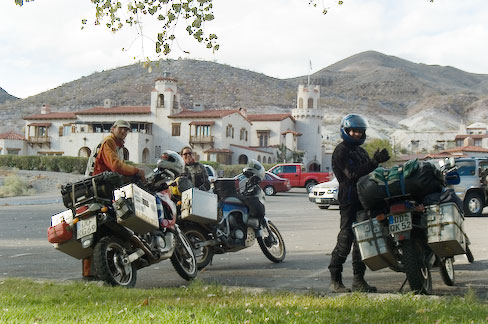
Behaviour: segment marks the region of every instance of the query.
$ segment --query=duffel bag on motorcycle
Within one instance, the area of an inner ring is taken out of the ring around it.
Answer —
[[[387,169],[380,167],[376,169],[371,173],[360,178],[357,184],[357,188],[359,199],[364,209],[372,210],[382,208],[385,198],[405,194],[410,194],[414,200],[422,201],[425,196],[432,193],[441,192],[444,185],[442,173],[431,162],[420,162],[416,159],[405,162],[405,164]]]
[[[113,190],[120,187],[127,182],[128,178],[115,172],[103,172],[103,173],[90,177],[74,183],[69,183],[60,187],[64,205],[68,208],[73,208],[79,204],[90,200],[99,198],[111,201],[112,199],[112,194]]]

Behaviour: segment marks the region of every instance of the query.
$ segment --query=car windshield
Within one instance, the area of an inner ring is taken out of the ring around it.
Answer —
[[[459,160],[461,161],[456,161],[456,165],[458,168],[457,172],[458,172],[460,176],[470,176],[475,175],[475,171],[476,165],[475,161]]]

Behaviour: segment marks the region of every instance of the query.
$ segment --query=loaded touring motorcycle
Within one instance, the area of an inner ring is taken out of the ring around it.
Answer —
[[[93,263],[96,277],[112,286],[132,287],[136,284],[137,270],[167,259],[171,260],[172,265],[180,276],[189,281],[197,276],[197,266],[194,252],[189,241],[176,223],[177,209],[171,198],[165,181],[176,174],[159,167],[148,178],[146,182],[136,181],[126,182],[127,178],[116,173],[106,172],[75,183],[70,183],[62,187],[63,201],[68,210],[52,216],[51,226],[48,230],[48,239],[56,249],[78,259],[93,256]]]
[[[464,231],[462,202],[448,185],[459,183],[459,176],[456,172],[453,158],[440,162],[440,168],[429,162],[409,161],[403,165],[387,169],[379,168],[358,180],[358,195],[365,210],[358,213],[357,223],[353,224],[353,230],[359,246],[363,262],[373,271],[388,267],[394,271],[406,273],[406,278],[400,290],[402,290],[407,280],[412,291],[422,294],[432,294],[431,268],[438,267],[445,284],[451,286],[455,284],[453,261],[455,255],[466,254],[469,262],[474,262],[473,256],[469,248],[469,241]]]
[[[264,194],[258,184],[264,176],[264,167],[257,161],[251,160],[242,173],[247,177],[243,182],[241,192],[237,192],[235,179],[217,179],[214,183],[214,189],[215,193],[202,191],[192,187],[191,182],[187,179],[180,179],[178,186],[182,198],[181,215],[177,222],[191,242],[195,250],[199,270],[202,269],[211,263],[214,255],[229,252],[236,252],[251,246],[257,241],[264,255],[272,262],[279,263],[285,259],[286,253],[285,243],[276,225],[264,215]]]

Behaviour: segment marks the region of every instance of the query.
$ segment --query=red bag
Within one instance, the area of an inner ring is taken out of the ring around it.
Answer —
[[[61,243],[65,242],[69,240],[73,237],[73,234],[72,229],[69,224],[64,221],[62,221],[62,222],[54,226],[50,226],[47,231],[48,237],[48,241],[51,243]]]

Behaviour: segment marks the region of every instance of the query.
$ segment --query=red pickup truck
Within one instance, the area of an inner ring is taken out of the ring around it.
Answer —
[[[292,187],[305,187],[308,193],[311,191],[312,187],[319,183],[330,181],[332,178],[330,172],[306,172],[303,164],[295,163],[286,163],[284,164],[278,164],[274,166],[270,169],[268,171],[277,175],[282,178],[289,179],[290,183]]]

